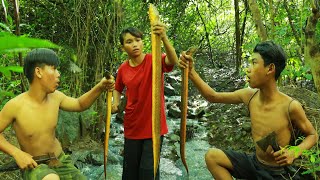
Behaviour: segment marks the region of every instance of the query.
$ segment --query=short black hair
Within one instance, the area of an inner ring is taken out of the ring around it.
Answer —
[[[53,50],[45,48],[38,48],[33,50],[28,53],[24,60],[24,73],[30,83],[32,83],[34,76],[34,69],[37,67],[43,67],[44,65],[48,65],[56,67],[58,67],[60,63],[60,61],[57,55]]]
[[[284,51],[281,46],[277,44],[272,41],[265,41],[256,45],[253,51],[253,52],[258,53],[260,54],[264,61],[264,66],[266,66],[273,63],[275,66],[275,79],[277,80],[280,76],[281,72],[282,72],[286,65],[286,61],[287,57]]]
[[[130,33],[132,36],[143,39],[143,35],[142,31],[141,31],[137,28],[133,27],[129,27],[125,29],[121,32],[120,37],[120,42],[122,46],[124,43],[124,36],[128,33]]]

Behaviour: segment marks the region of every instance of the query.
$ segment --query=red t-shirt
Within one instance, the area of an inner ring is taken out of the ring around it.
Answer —
[[[128,60],[123,63],[119,68],[117,74],[115,88],[118,92],[122,93],[122,92],[126,86],[126,92],[127,102],[125,110],[124,121],[124,136],[129,139],[143,139],[152,138],[152,54],[146,54],[144,59],[142,63],[135,67],[131,67]],[[164,101],[164,77],[163,73],[172,71],[173,66],[169,66],[165,64],[165,59],[166,55],[164,53],[162,56],[162,73],[161,104],[161,135],[168,133],[168,128],[166,123],[166,119]]]

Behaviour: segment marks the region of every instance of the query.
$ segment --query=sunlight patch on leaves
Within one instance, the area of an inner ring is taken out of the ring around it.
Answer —
[[[32,38],[20,36],[15,36],[5,32],[0,32],[0,53],[13,52],[19,52],[28,50],[31,48],[38,48],[42,47],[58,49],[61,47],[47,40],[38,39],[36,38]]]

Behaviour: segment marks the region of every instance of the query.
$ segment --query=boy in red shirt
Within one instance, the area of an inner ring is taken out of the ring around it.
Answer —
[[[130,27],[122,31],[120,38],[122,48],[128,55],[128,59],[119,67],[116,79],[112,112],[117,112],[122,91],[126,88],[126,93],[127,103],[125,108],[124,125],[124,133],[125,139],[124,150],[123,173],[122,180],[154,179],[153,170],[152,132],[152,114],[151,110],[152,104],[152,55],[143,53],[143,35],[141,31],[135,28]],[[167,133],[168,131],[165,114],[164,97],[163,73],[172,71],[174,65],[179,61],[174,48],[171,44],[166,34],[166,29],[164,24],[160,22],[152,26],[152,32],[160,36],[167,54],[162,54],[162,65],[161,114],[161,145],[163,140],[163,135]],[[155,178],[159,180],[159,169]]]

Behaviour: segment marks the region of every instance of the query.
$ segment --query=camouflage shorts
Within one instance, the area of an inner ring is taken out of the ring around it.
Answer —
[[[22,171],[22,176],[23,180],[42,180],[46,175],[51,174],[57,174],[60,178],[60,180],[87,180],[87,179],[74,165],[70,156],[63,153],[61,153],[61,154],[58,158],[62,165],[58,167],[51,168],[46,164],[39,164],[35,169]]]

